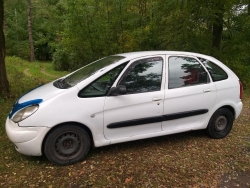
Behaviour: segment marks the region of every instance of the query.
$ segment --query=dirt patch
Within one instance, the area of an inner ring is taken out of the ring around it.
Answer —
[[[48,74],[45,70],[47,69],[43,68],[41,70],[42,73],[50,77],[57,78],[58,78],[58,76],[50,74]]]
[[[222,188],[233,188],[237,187],[244,188],[249,188],[250,186],[250,171],[245,171],[247,172],[235,172],[231,174],[225,174],[221,177],[221,181],[220,186]]]
[[[23,72],[26,76],[31,77],[33,75],[27,71],[29,71],[29,68],[25,69]]]

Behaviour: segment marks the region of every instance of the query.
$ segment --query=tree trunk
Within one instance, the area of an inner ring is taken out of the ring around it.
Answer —
[[[34,50],[33,38],[32,31],[32,22],[31,7],[31,0],[27,0],[28,2],[28,32],[29,36],[30,50],[30,62],[34,62],[35,59]]]
[[[214,24],[213,22],[213,27],[212,32],[213,36],[212,47],[218,49],[216,50],[220,50],[221,40],[223,28],[223,19],[219,19],[222,17],[218,18],[216,22]]]
[[[215,19],[212,25],[212,37],[213,35],[212,44],[212,55],[216,55],[220,50],[221,46],[222,35],[223,29],[223,19],[225,8],[224,9],[224,4],[219,2],[217,4],[217,1],[214,5],[217,10],[217,12],[215,14]]]
[[[249,0],[248,5],[248,15],[250,15],[250,0]]]
[[[9,83],[7,79],[5,63],[5,37],[3,31],[4,12],[4,7],[3,0],[0,0],[0,95],[7,95],[9,92]]]
[[[122,2],[123,1],[119,0],[119,15],[120,23],[120,27],[121,35],[123,32],[123,26],[122,13]]]

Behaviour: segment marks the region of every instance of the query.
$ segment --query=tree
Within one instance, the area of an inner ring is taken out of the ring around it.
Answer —
[[[218,50],[220,50],[221,46],[222,33],[223,29],[223,19],[225,10],[225,6],[224,6],[223,2],[217,1],[215,2],[214,3],[214,10],[216,10],[216,11],[213,16],[215,17],[215,19],[212,24],[213,24],[213,29],[212,33],[213,35],[212,48]]]
[[[3,30],[4,13],[4,9],[3,0],[0,0],[0,95],[4,94],[5,95],[9,93],[9,84],[7,79],[5,63],[5,38]]]
[[[28,32],[29,36],[30,52],[30,62],[34,62],[35,58],[34,51],[34,45],[33,41],[32,28],[32,22],[31,7],[31,0],[27,0],[28,2]]]
[[[250,0],[248,2],[248,15],[250,15]]]

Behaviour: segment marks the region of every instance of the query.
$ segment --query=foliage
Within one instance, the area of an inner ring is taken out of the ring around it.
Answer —
[[[203,132],[193,132],[115,145],[92,150],[87,160],[73,166],[63,167],[52,166],[44,157],[28,157],[18,154],[6,136],[4,128],[5,120],[13,104],[22,93],[42,83],[50,81],[68,73],[52,71],[52,64],[36,62],[32,64],[18,58],[29,59],[29,50],[27,20],[27,2],[18,0],[5,0],[5,19],[4,23],[6,40],[7,54],[18,57],[7,57],[6,61],[8,78],[11,86],[11,94],[9,98],[0,98],[0,148],[2,152],[0,167],[0,187],[7,187],[84,187],[88,186],[97,187],[113,187],[119,185],[123,187],[222,187],[226,181],[232,182],[241,175],[245,176],[247,181],[250,174],[249,147],[249,109],[250,99],[248,93],[243,100],[244,106],[242,115],[234,124],[233,130],[227,138],[220,140],[212,140],[203,135]],[[33,0],[33,29],[36,59],[53,60],[55,69],[60,70],[71,70],[107,55],[123,52],[142,50],[174,50],[191,51],[215,56],[228,65],[239,77],[248,90],[250,86],[250,56],[249,52],[250,44],[250,11],[249,0],[209,0],[205,1],[183,0],[126,0],[73,0]],[[220,49],[213,51],[213,25],[217,24],[218,13],[223,17],[223,29],[220,44]],[[230,180],[220,181],[222,174],[229,174]],[[250,184],[244,185],[240,183],[230,185],[233,186],[246,187]],[[217,2],[221,6],[215,6]]]
[[[26,16],[27,11],[23,11],[26,10],[27,5],[26,1],[5,1],[5,25],[6,49],[6,53],[9,55],[15,55],[25,59],[28,59],[29,55],[29,49],[27,21]]]
[[[59,49],[54,53],[54,57],[53,66],[55,70],[70,70],[70,63],[67,52],[65,52],[67,51],[63,49]]]
[[[249,53],[250,41],[250,25],[249,0],[212,0],[199,2],[192,0],[165,1],[163,0],[104,0],[100,1],[92,0],[41,0],[43,1],[34,0],[32,9],[33,15],[33,28],[35,51],[36,58],[42,60],[53,60],[55,70],[74,70],[93,61],[105,56],[123,52],[147,50],[174,50],[198,52],[214,56],[234,69],[243,81],[244,85],[248,87],[250,81],[247,71],[250,65],[250,57]],[[6,16],[5,29],[8,55],[14,55],[28,60],[29,48],[27,26],[27,1],[9,0],[5,1],[6,11]]]
[[[34,0],[36,1],[32,1],[32,13],[34,16],[32,17],[33,25],[33,37],[35,49],[35,55],[37,59],[42,60],[52,60],[52,54],[54,51],[54,44],[57,39],[56,31],[61,31],[60,22],[63,20],[61,16],[58,15],[65,11],[59,7],[61,6],[55,7],[55,1],[45,0],[40,1]],[[29,51],[28,28],[28,17],[27,10],[28,8],[27,1],[13,0],[5,1],[5,29],[6,41],[7,55],[14,55],[20,57],[24,59],[29,59]]]

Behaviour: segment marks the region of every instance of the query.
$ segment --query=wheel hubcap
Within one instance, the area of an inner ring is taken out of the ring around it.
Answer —
[[[79,151],[80,145],[80,140],[78,135],[74,133],[67,133],[60,135],[57,139],[55,145],[55,149],[58,154],[64,156],[69,156],[73,155]]]
[[[222,115],[218,117],[215,122],[215,127],[216,131],[221,131],[225,129],[227,125],[227,118],[223,115]]]

